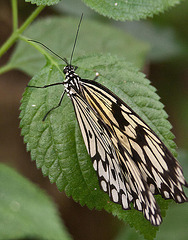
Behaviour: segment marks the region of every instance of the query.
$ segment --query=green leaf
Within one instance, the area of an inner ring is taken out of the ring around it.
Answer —
[[[118,0],[114,1],[110,0],[83,0],[87,5],[99,13],[110,18],[117,20],[125,21],[126,20],[135,20],[144,19],[148,17],[153,17],[154,14],[157,14],[163,12],[176,4],[180,3],[180,0],[149,0],[151,1],[145,0],[141,0],[143,1],[137,0],[132,1],[128,0]]]
[[[51,182],[56,182],[57,186],[60,191],[64,190],[67,195],[72,197],[75,201],[79,201],[81,205],[87,205],[90,209],[95,208],[99,210],[104,209],[131,225],[141,233],[148,239],[153,239],[158,228],[153,226],[145,219],[141,213],[135,210],[126,211],[122,210],[121,206],[110,201],[108,196],[100,189],[95,171],[94,171],[91,160],[87,153],[75,115],[71,101],[66,95],[64,98],[61,107],[53,111],[48,115],[46,120],[42,123],[42,119],[47,111],[58,104],[61,95],[63,91],[63,86],[54,86],[49,88],[43,89],[27,88],[22,99],[21,112],[21,122],[22,134],[27,145],[27,150],[31,152],[32,159],[36,161],[37,167],[42,169],[43,174],[49,177]],[[79,67],[76,72],[83,78],[93,79],[96,71],[100,74],[98,81],[110,89],[126,102],[129,106],[135,110],[160,137],[170,149],[174,151],[173,135],[170,132],[171,127],[170,123],[166,120],[167,116],[163,108],[163,104],[159,103],[159,96],[155,93],[156,89],[150,85],[149,80],[145,79],[143,74],[139,72],[124,60],[110,55],[95,55],[82,57],[75,59],[74,64]],[[29,84],[31,86],[43,86],[47,84],[64,81],[62,75],[55,66],[48,62],[46,66],[35,76],[34,76]],[[164,217],[168,202],[158,197],[158,201]]]
[[[65,13],[72,16],[74,15],[75,16],[80,17],[83,12],[84,14],[84,19],[86,16],[93,17],[99,14],[97,14],[90,8],[84,3],[80,0],[69,0],[67,1],[60,1],[58,5],[54,5],[53,8],[59,13],[64,15]]]
[[[109,53],[125,57],[129,61],[140,67],[144,65],[145,57],[149,46],[133,38],[129,35],[122,31],[102,23],[84,18],[81,26],[74,56],[80,56],[95,53]],[[60,55],[60,56],[69,58],[71,54],[79,19],[65,18],[56,17],[54,18],[50,18],[42,19],[36,22],[26,31],[24,33],[29,39],[33,39],[41,42],[45,44]],[[32,76],[44,66],[44,59],[41,54],[26,43],[22,41],[18,45],[9,63],[13,68],[17,68],[24,71]]]
[[[6,240],[7,239],[25,239],[29,237],[40,239],[58,240],[61,239],[67,240],[71,239],[65,229],[61,222],[56,208],[51,200],[44,192],[12,169],[3,164],[0,164],[0,231],[0,239]]]
[[[184,46],[182,45],[182,41],[178,40],[177,34],[172,27],[164,27],[155,25],[150,22],[142,21],[135,21],[133,22],[129,22],[123,23],[119,22],[117,23],[119,27],[120,27],[138,39],[139,39],[150,44],[151,48],[147,56],[148,59],[153,62],[165,61],[165,60],[174,58],[176,60],[177,57],[182,55],[184,51]]]
[[[188,209],[186,204],[181,204],[181,205],[173,203],[175,204],[171,205],[169,209],[168,208],[167,216],[165,219],[164,223],[159,230],[158,234],[157,235],[158,239],[182,240],[186,240],[187,238],[187,226],[188,222],[187,218],[188,214]]]
[[[48,6],[56,4],[62,0],[25,0],[25,2],[30,2],[32,4],[36,4],[37,6],[44,5],[44,6],[47,5]]]

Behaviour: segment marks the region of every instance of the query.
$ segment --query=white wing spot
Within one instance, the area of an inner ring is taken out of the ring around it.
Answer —
[[[177,197],[178,202],[182,202],[182,200],[180,196],[178,194]]]
[[[97,161],[95,160],[94,159],[93,166],[95,170],[96,172],[97,170]]]
[[[128,204],[127,198],[125,194],[122,194],[122,205],[124,209],[127,209],[129,207]]]
[[[158,215],[157,214],[156,220],[156,224],[159,225],[160,225],[161,221],[161,217]]]
[[[167,198],[169,198],[169,193],[166,191],[164,191],[164,196]]]
[[[151,218],[152,216],[152,221],[155,226],[155,224],[156,222],[154,216],[152,214]]]
[[[147,207],[145,210],[145,215],[146,219],[150,220],[149,219],[149,212]]]
[[[97,138],[98,153],[99,152],[100,152],[101,158],[104,162],[105,160],[105,149],[104,148],[98,140]]]
[[[103,191],[107,192],[107,184],[103,179],[101,182],[101,186],[103,190]]]
[[[150,184],[150,190],[154,195],[155,191],[155,186],[152,184]]]
[[[99,177],[103,176],[104,177],[107,182],[109,178],[108,171],[108,169],[106,172],[102,164],[102,163],[101,159],[98,164],[98,171]]]
[[[118,194],[115,188],[114,190],[113,188],[112,193],[112,197],[114,202],[118,202],[119,196],[118,198]]]
[[[138,198],[136,201],[136,203],[138,210],[142,210],[142,207],[140,202]]]

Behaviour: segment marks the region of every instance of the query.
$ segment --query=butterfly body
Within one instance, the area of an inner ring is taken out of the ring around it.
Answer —
[[[144,216],[154,225],[160,225],[162,219],[160,215],[160,210],[153,195],[160,193],[164,199],[173,199],[179,203],[187,201],[181,185],[187,186],[181,167],[174,157],[163,143],[150,127],[124,102],[110,90],[95,81],[80,78],[75,72],[75,67],[68,65],[64,69],[65,76],[64,87],[73,104],[75,112],[88,153],[91,157],[94,169],[97,173],[101,189],[108,194],[112,201],[121,205],[123,209],[130,209],[130,203],[133,202],[134,208],[143,212]]]

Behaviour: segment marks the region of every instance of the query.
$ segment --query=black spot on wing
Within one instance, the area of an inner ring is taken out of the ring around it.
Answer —
[[[92,135],[90,130],[88,130],[89,139],[90,138],[92,138]]]
[[[138,124],[135,128],[136,134],[136,142],[139,143],[140,147],[142,147],[146,145],[147,145],[147,143],[145,137],[146,133],[144,129],[139,125]]]
[[[114,169],[111,169],[111,170],[114,180],[117,180],[116,174]]]
[[[126,120],[122,114],[121,108],[120,108],[118,104],[112,103],[112,112],[114,117],[118,123],[120,128],[121,129],[125,129],[125,126],[128,126],[130,123]]]
[[[107,168],[108,162],[106,161],[101,161],[104,169],[106,173],[107,170]]]

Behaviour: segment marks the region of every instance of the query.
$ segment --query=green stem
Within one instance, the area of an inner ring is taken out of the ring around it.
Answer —
[[[18,26],[18,13],[17,4],[17,0],[12,0],[12,8],[13,22],[13,32],[15,32],[17,30]]]
[[[0,57],[12,46],[19,37],[20,35],[38,15],[43,9],[46,6],[40,6],[36,8],[36,9],[28,18],[19,29],[18,29],[14,32],[12,34],[8,39],[3,45],[0,50]]]

